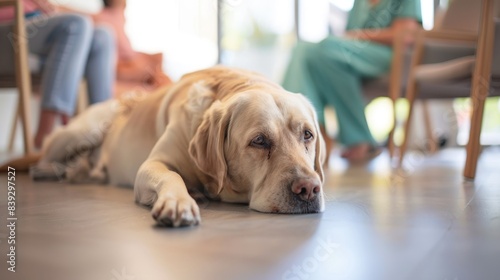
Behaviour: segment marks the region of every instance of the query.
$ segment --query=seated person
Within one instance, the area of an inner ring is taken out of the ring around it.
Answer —
[[[392,54],[391,46],[397,33],[401,31],[408,31],[405,40],[409,45],[413,39],[412,31],[417,30],[421,21],[420,0],[355,0],[354,5],[349,15],[347,26],[346,38],[330,36],[318,43],[299,42],[293,52],[283,83],[284,88],[291,91],[302,93],[308,97],[315,106],[329,153],[332,141],[325,132],[324,108],[329,105],[335,108],[339,125],[338,141],[347,147],[341,156],[352,161],[361,161],[372,158],[381,152],[369,130],[364,112],[364,102],[361,89],[362,79],[379,77],[389,71]]]
[[[171,80],[162,72],[162,54],[160,53],[151,55],[134,51],[125,32],[125,16],[126,0],[103,0],[104,6],[103,10],[99,13],[93,16],[95,22],[99,25],[109,25],[115,32],[117,44],[118,61],[117,64],[117,95],[134,87],[139,86],[144,90],[148,91],[163,85],[170,84]]]
[[[55,6],[44,0],[23,0],[22,2],[27,20],[26,25],[30,53],[37,55],[42,62],[41,101],[41,111],[34,144],[36,148],[40,148],[44,139],[53,129],[55,122],[59,119],[64,125],[73,114],[76,106],[78,88],[83,78],[87,81],[89,100],[91,104],[109,99],[112,95],[115,72],[115,42],[111,31],[103,27],[94,27],[90,17],[72,13],[59,13],[60,7]],[[0,8],[0,22],[5,23],[0,25],[1,63],[0,72],[4,74],[14,73],[14,51],[10,44],[9,35],[12,29],[12,22],[14,18],[14,11],[13,7]]]

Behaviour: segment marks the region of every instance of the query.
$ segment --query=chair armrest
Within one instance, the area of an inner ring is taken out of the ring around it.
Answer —
[[[471,77],[474,69],[475,61],[475,56],[466,56],[459,58],[450,60],[445,62],[426,64],[422,64],[417,67],[415,73],[415,79],[419,82],[441,82],[461,80]]]
[[[471,43],[476,43],[478,39],[478,38],[477,34],[461,32],[451,31],[436,30],[433,30],[429,31],[423,31],[423,34],[424,38],[449,41],[455,41]]]
[[[415,67],[423,63],[425,64],[434,63],[441,63],[450,60],[466,56],[475,55],[475,43],[477,42],[478,36],[470,33],[447,31],[427,31],[421,30],[416,36],[416,40],[414,46],[414,53],[418,53],[418,55],[414,57],[414,61],[412,63],[412,67]]]

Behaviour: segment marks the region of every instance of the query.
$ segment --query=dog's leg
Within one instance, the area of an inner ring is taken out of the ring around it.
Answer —
[[[91,170],[90,171],[89,175],[92,182],[99,183],[103,184],[108,182],[108,177],[106,172],[106,168],[108,160],[108,157],[103,148],[103,146],[99,146],[101,147],[97,147],[95,151],[90,155],[90,160],[93,166]]]
[[[152,216],[160,225],[177,227],[184,226],[197,225],[201,221],[199,208],[195,201],[189,194],[183,180],[179,174],[168,169],[164,163],[156,160],[148,160],[142,164],[137,176],[134,188],[136,200],[139,203],[148,206],[152,206]]]
[[[69,173],[73,174],[80,173],[80,168],[75,168],[83,161],[75,160],[75,158],[80,158],[83,154],[87,154],[88,145],[84,147],[82,145],[82,139],[85,139],[82,134],[78,130],[68,126],[57,130],[46,139],[42,152],[42,156],[38,164],[30,169],[30,175],[35,180],[61,180],[66,178],[67,172],[71,169]]]
[[[73,160],[71,164],[67,164],[67,166],[65,169],[65,177],[68,182],[73,183],[84,183],[88,182],[89,175],[88,177],[88,175],[91,167],[90,166],[88,155],[82,155],[77,158]]]
[[[71,121],[67,126],[57,130],[48,137],[44,143],[42,151],[42,157],[36,167],[31,169],[31,174],[34,179],[59,179],[63,177],[69,163],[75,163],[71,159],[80,155],[87,156],[89,151],[98,147],[102,144],[103,139],[109,128],[115,115],[117,114],[119,109],[117,101],[112,100],[94,105]]]
[[[135,180],[134,189],[136,202],[148,206],[152,206],[152,215],[159,225],[178,227],[196,225],[201,221],[199,208],[195,201],[189,194],[185,183],[179,174],[168,168],[167,162],[171,164],[172,160],[167,153],[165,147],[178,146],[175,139],[177,135],[168,130],[158,140],[149,157],[140,167]]]

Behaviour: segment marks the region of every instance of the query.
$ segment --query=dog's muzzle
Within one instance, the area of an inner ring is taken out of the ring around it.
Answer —
[[[286,206],[280,207],[279,213],[301,214],[310,213],[317,213],[322,211],[323,201],[323,196],[321,183],[316,178],[299,178],[294,180],[283,188]]]

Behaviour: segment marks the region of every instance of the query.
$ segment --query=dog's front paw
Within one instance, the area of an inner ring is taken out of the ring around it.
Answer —
[[[188,196],[184,198],[166,197],[158,197],[158,198],[152,209],[152,217],[157,221],[158,225],[165,226],[173,227],[186,226],[190,226],[199,224],[201,220],[199,208],[194,199]]]

